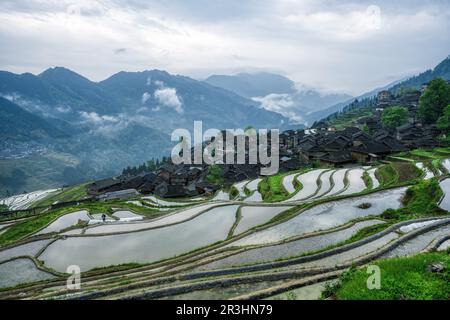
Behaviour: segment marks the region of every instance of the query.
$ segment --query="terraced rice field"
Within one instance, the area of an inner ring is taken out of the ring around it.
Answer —
[[[356,198],[352,198],[330,202],[316,206],[303,212],[295,217],[285,222],[266,229],[260,232],[255,233],[234,242],[233,245],[242,246],[277,242],[288,238],[321,230],[333,228],[344,224],[354,219],[361,218],[371,215],[379,215],[389,208],[397,208],[401,207],[401,199],[407,188],[399,188],[387,191]],[[365,209],[360,208],[357,206],[364,203],[370,203],[372,207]]]
[[[80,211],[78,212],[70,213],[58,218],[48,226],[43,229],[36,234],[43,234],[55,232],[58,232],[69,227],[71,227],[77,225],[79,221],[83,221],[87,222],[91,219],[90,218],[87,211]]]
[[[250,181],[244,181],[237,183],[232,186],[238,191],[238,197],[241,198],[245,198],[246,196],[245,192],[245,188],[247,184]]]
[[[4,205],[8,206],[9,210],[18,210],[25,209],[29,207],[34,203],[45,198],[45,197],[58,191],[58,189],[51,189],[49,190],[42,190],[36,191],[29,193],[18,195],[13,196],[1,199],[0,200],[0,204],[4,204]]]
[[[443,192],[444,192],[444,196],[439,205],[441,208],[447,211],[450,211],[450,179],[446,179],[440,182],[440,186]]]
[[[434,177],[434,176],[433,172],[428,169],[422,162],[417,162],[416,165],[418,168],[425,172],[425,176],[424,179],[430,179]]]
[[[246,198],[245,199],[246,202],[261,202],[263,201],[262,196],[258,190],[258,185],[262,180],[263,179],[259,178],[249,182],[245,187],[250,192],[250,196]]]
[[[291,174],[284,177],[282,181],[284,189],[290,194],[295,192],[296,190],[296,189],[294,185],[294,181],[295,177],[299,175],[298,173],[293,173],[295,174]]]
[[[348,172],[347,178],[349,182],[349,185],[347,189],[340,194],[341,195],[348,195],[356,193],[363,192],[366,187],[365,183],[362,177],[364,171],[365,170],[357,168],[359,169],[353,169]]]
[[[48,266],[63,273],[69,265],[78,265],[84,271],[97,267],[135,262],[147,263],[172,257],[225,239],[229,232],[235,220],[235,215],[238,205],[231,205],[225,207],[215,208],[187,222],[156,229],[116,235],[89,237],[71,237],[64,240],[57,240],[46,249],[39,258]]]
[[[402,207],[401,199],[408,188],[399,186],[385,191],[374,175],[375,168],[315,169],[302,174],[288,174],[280,183],[292,197],[280,203],[264,203],[258,189],[260,178],[234,184],[240,195],[233,201],[225,191],[220,191],[212,198],[189,199],[177,201],[166,201],[153,196],[143,198],[153,205],[171,211],[160,217],[151,219],[130,211],[116,210],[104,223],[98,213],[92,215],[85,211],[74,211],[58,218],[40,231],[24,238],[22,242],[0,250],[0,288],[36,281],[47,281],[29,290],[24,287],[18,291],[0,291],[0,299],[10,298],[57,299],[65,298],[102,299],[180,299],[269,298],[282,299],[287,291],[301,297],[318,297],[325,286],[325,281],[336,278],[350,265],[361,265],[382,257],[409,256],[430,248],[437,242],[442,248],[448,247],[450,231],[450,218],[443,216],[399,222],[393,225],[378,217],[387,209],[397,209]],[[69,265],[78,265],[83,270],[138,262],[140,266],[106,269],[95,276],[84,275],[82,291],[70,292],[58,281],[65,280],[58,272],[65,272]],[[449,211],[450,178],[439,181],[444,194],[440,207]],[[367,190],[362,175],[365,169],[372,181],[372,190]],[[61,231],[79,224],[81,220],[95,223],[65,232]],[[39,269],[31,259],[36,259],[44,263]],[[301,186],[298,191],[294,186],[294,178]],[[5,223],[0,229],[7,229],[11,226]]]
[[[289,199],[284,201],[285,202],[300,201],[305,200],[309,198],[315,194],[318,190],[318,186],[317,181],[321,173],[327,169],[318,169],[300,175],[295,179],[300,183],[302,187],[299,192],[297,192],[294,196]]]
[[[330,191],[327,195],[330,196],[334,196],[338,194],[344,190],[345,186],[344,180],[345,176],[348,171],[348,169],[338,169],[340,170],[336,170],[333,174],[332,177],[334,184]]]
[[[330,170],[325,172],[320,176],[320,182],[321,184],[319,189],[317,193],[313,198],[314,199],[321,198],[331,190],[331,182],[332,184],[331,177],[333,173],[334,175],[335,171],[334,170]]]

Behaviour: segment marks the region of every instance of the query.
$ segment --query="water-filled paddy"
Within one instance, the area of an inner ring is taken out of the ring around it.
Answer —
[[[447,211],[450,211],[450,179],[445,179],[439,183],[442,190],[444,194],[444,196],[442,200],[439,205],[439,207]]]
[[[341,191],[345,187],[344,180],[345,175],[348,170],[349,169],[339,169],[341,170],[337,170],[332,176],[332,177],[334,184],[333,188],[330,191],[327,195],[327,196],[331,196],[335,195]]]
[[[414,238],[400,245],[394,249],[383,256],[384,257],[397,257],[408,256],[416,254],[420,252],[426,248],[432,241],[436,239],[450,234],[450,225],[446,225],[425,233]]]
[[[230,194],[226,192],[221,190],[222,191],[220,191],[213,197],[212,201],[228,201],[230,197],[229,195]]]
[[[330,182],[331,175],[335,172],[333,169],[322,174],[320,178],[321,182],[321,186],[316,196],[312,197],[315,198],[313,199],[320,198],[329,191],[330,191],[331,185],[331,180]]]
[[[149,200],[152,202],[156,205],[165,207],[165,206],[169,207],[192,205],[192,202],[186,202],[170,201],[166,201],[161,199],[154,196],[146,196],[141,198],[145,200]]]
[[[59,240],[50,245],[39,258],[47,265],[59,271],[64,271],[70,265],[79,265],[83,271],[97,267],[135,262],[141,263],[152,262],[178,255],[225,239],[235,221],[235,213],[238,208],[237,204],[213,209],[187,222],[162,228],[118,235],[87,237],[69,237],[65,240]]]
[[[350,170],[347,177],[349,182],[349,185],[347,189],[339,195],[348,195],[356,193],[362,192],[366,187],[365,183],[362,177],[364,170],[362,169],[354,169]]]
[[[14,247],[4,250],[0,251],[0,261],[3,261],[8,260],[15,257],[24,256],[34,256],[46,245],[52,241],[51,239],[45,239],[47,240],[42,240],[30,242],[25,244]]]
[[[282,182],[283,186],[288,193],[290,194],[294,192],[295,192],[294,180],[298,173],[294,173],[296,174],[292,174],[285,176],[282,180]]]
[[[375,171],[378,169],[374,168],[367,171],[367,172],[372,181],[372,187],[373,189],[378,188],[380,184],[378,180],[375,175]]]
[[[285,207],[271,207],[267,206],[263,207],[249,206],[245,206],[241,208],[241,219],[238,225],[234,231],[235,236],[236,235],[249,229],[267,222],[277,215],[286,210],[292,208],[287,206]]]
[[[234,266],[262,262],[274,261],[280,259],[285,259],[325,248],[332,245],[335,245],[350,238],[360,230],[366,227],[382,223],[384,222],[380,220],[368,220],[355,223],[353,226],[345,229],[324,234],[301,239],[281,244],[257,248],[251,249],[210,263],[199,267],[198,270],[227,268]]]
[[[261,178],[250,181],[246,186],[246,187],[252,194],[244,200],[250,202],[261,202],[263,201],[262,196],[258,190],[257,191],[258,185],[262,180]]]
[[[442,243],[441,244],[437,249],[439,251],[443,251],[447,250],[450,246],[450,239]]]
[[[321,259],[305,263],[298,265],[298,267],[303,268],[330,267],[340,264],[351,262],[353,260],[377,250],[399,237],[397,233],[392,232],[387,234],[384,236],[368,243],[352,249]],[[297,266],[291,266],[293,267],[288,267],[288,269],[296,268]]]
[[[425,172],[425,176],[424,179],[430,179],[434,177],[433,171],[432,173],[426,166],[425,168],[425,165],[423,163],[419,162],[417,162],[416,165],[418,168]]]
[[[33,262],[31,260],[23,258],[14,260],[0,264],[0,287],[2,288],[15,286],[22,283],[32,282],[49,279],[56,278],[51,274],[37,269]]]
[[[139,219],[143,219],[143,216],[133,213],[129,211],[117,211],[113,213],[113,216],[121,220],[134,219],[138,220]]]
[[[239,194],[239,197],[243,198],[246,197],[245,190],[244,192],[245,187],[248,182],[247,179],[246,181],[242,181],[233,185],[234,188],[238,190]]]
[[[445,159],[442,163],[442,164],[447,171],[448,172],[450,173],[450,159]]]
[[[258,186],[258,184],[263,180],[260,178],[253,180],[249,182],[246,186],[247,189],[251,192],[257,190]]]
[[[245,199],[246,202],[261,202],[263,201],[262,196],[259,192],[260,191],[254,191],[250,196]]]
[[[80,211],[64,215],[58,218],[48,226],[46,227],[42,230],[37,233],[38,234],[44,234],[54,232],[58,232],[69,227],[77,225],[79,220],[84,221],[89,221],[90,219],[88,212],[83,210],[84,211]]]
[[[170,214],[161,218],[156,219],[145,222],[145,221],[133,223],[119,223],[107,224],[98,226],[91,228],[86,229],[86,234],[96,234],[107,233],[126,232],[135,231],[158,227],[162,226],[181,222],[190,219],[198,214],[211,208],[220,205],[218,204],[204,204],[206,205],[201,205],[187,209],[184,209],[176,213]]]
[[[279,241],[295,236],[320,230],[324,230],[339,226],[357,218],[361,218],[371,215],[379,215],[389,208],[397,209],[401,207],[401,198],[406,190],[406,188],[398,188],[373,194],[352,198],[334,201],[316,206],[303,212],[291,219],[287,221],[243,238],[235,242],[234,245],[248,245],[268,243]],[[363,203],[371,203],[370,208],[364,209],[357,206]]]
[[[317,180],[321,173],[327,169],[318,169],[299,175],[296,179],[301,183],[302,187],[300,191],[298,192],[292,197],[282,202],[284,202],[304,200],[312,196],[318,190]]]

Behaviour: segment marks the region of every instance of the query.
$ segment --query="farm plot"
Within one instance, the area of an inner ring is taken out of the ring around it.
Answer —
[[[194,219],[186,222],[161,228],[117,235],[69,237],[64,240],[58,240],[52,243],[38,259],[45,261],[45,265],[62,272],[70,265],[78,265],[84,271],[99,267],[135,262],[140,263],[148,263],[176,256],[225,239],[235,221],[237,205],[230,205],[212,209]]]
[[[371,215],[379,215],[389,208],[397,209],[402,206],[401,200],[407,188],[398,188],[373,194],[352,198],[334,201],[318,205],[301,213],[289,220],[264,230],[255,233],[238,240],[231,245],[236,246],[240,246],[264,244],[276,242],[296,236],[321,230],[325,230],[342,225],[352,220],[365,217]],[[361,206],[363,204],[371,204],[368,208]]]

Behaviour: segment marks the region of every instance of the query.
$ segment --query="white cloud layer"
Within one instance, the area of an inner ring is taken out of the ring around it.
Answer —
[[[295,81],[313,86],[349,92],[355,95],[404,76],[432,67],[450,53],[450,2],[438,0],[427,1],[411,0],[388,1],[324,0],[269,0],[265,1],[247,0],[212,1],[208,0],[173,0],[169,1],[157,0],[1,0],[0,5],[0,69],[16,72],[39,72],[51,66],[65,66],[96,80],[101,80],[120,70],[135,71],[156,68],[201,78],[212,73],[232,73],[240,71],[264,70],[283,73]],[[378,5],[380,16],[371,6]],[[166,92],[161,96],[172,95]]]
[[[295,106],[295,102],[290,94],[270,94],[263,97],[255,97],[251,99],[260,103],[263,108],[267,110],[272,111],[279,113],[288,118],[294,123],[304,123],[303,119],[294,108]]]
[[[157,100],[159,104],[165,107],[173,109],[178,113],[183,113],[183,105],[180,98],[178,97],[177,92],[175,88],[168,88],[162,87],[156,90],[155,89],[154,96],[156,100]]]

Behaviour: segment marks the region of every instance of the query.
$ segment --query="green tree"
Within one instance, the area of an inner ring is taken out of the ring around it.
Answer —
[[[442,116],[438,119],[437,123],[437,127],[441,130],[444,131],[445,134],[448,134],[450,131],[450,104],[445,107],[445,108]]]
[[[369,132],[369,128],[367,124],[366,123],[362,126],[362,130],[363,132],[368,134]]]
[[[405,123],[406,123],[408,116],[408,111],[406,108],[399,106],[393,106],[395,107],[391,107],[387,108],[383,111],[381,119],[382,125],[388,128],[393,129]]]
[[[419,115],[422,121],[426,124],[430,124],[434,123],[443,115],[444,109],[450,102],[450,87],[445,80],[441,78],[438,78],[431,80],[428,86],[423,95],[421,96],[419,104]]]
[[[209,168],[208,174],[206,178],[207,181],[211,183],[219,185],[223,183],[222,172],[222,168],[217,165],[211,165]]]

